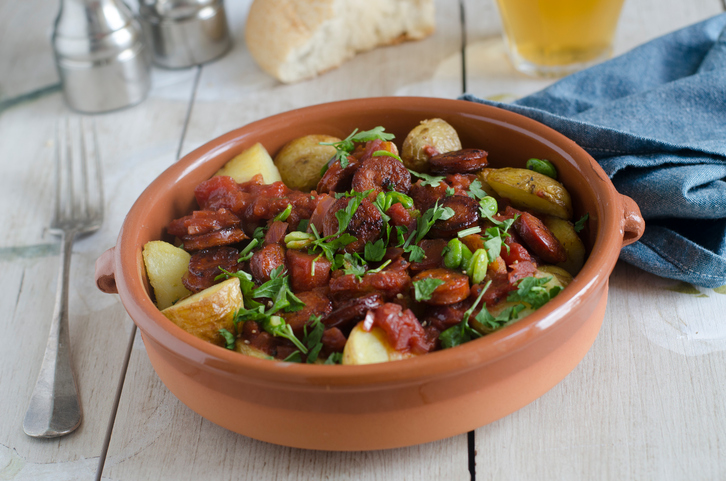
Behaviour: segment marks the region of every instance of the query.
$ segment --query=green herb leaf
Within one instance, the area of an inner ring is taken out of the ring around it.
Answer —
[[[378,239],[375,243],[367,242],[364,248],[364,257],[366,261],[371,262],[378,262],[382,260],[386,253],[386,247],[385,243],[383,239]]]
[[[286,357],[283,361],[284,362],[302,363],[302,356],[300,351],[296,350]]]
[[[263,329],[270,334],[276,337],[281,337],[290,340],[303,354],[307,354],[308,350],[294,334],[291,327],[282,317],[273,315],[264,319],[260,323]]]
[[[276,215],[272,220],[275,221],[286,221],[292,211],[292,205],[288,204],[286,208],[281,212]]]
[[[422,301],[429,300],[436,288],[445,283],[443,280],[434,278],[426,278],[413,282],[415,299],[418,301]]]
[[[396,137],[390,133],[386,133],[384,128],[380,126],[370,130],[358,132],[357,128],[345,139],[341,141],[329,143],[330,142],[320,142],[320,145],[328,145],[333,146],[336,150],[335,158],[340,161],[343,168],[347,167],[348,161],[348,156],[355,148],[355,142],[366,142],[377,139],[385,141],[390,141]]]
[[[226,345],[225,347],[230,350],[234,350],[235,348],[235,341],[236,339],[234,335],[226,329],[222,328],[223,329],[219,329],[219,332],[223,337],[225,341]]]
[[[311,364],[316,361],[323,346],[322,341],[323,334],[326,326],[321,321],[321,316],[313,316],[310,317],[309,322],[310,331],[308,331],[308,325],[304,325],[304,331],[303,342],[308,349],[308,354],[306,362]]]
[[[484,307],[482,309],[475,319],[487,330],[493,331],[505,326],[515,319],[522,310],[527,307],[523,304],[517,304],[504,309],[495,317]]]
[[[481,300],[484,294],[492,283],[489,280],[482,289],[474,304],[464,314],[461,322],[443,331],[439,336],[443,349],[454,347],[462,344],[471,340],[482,336],[483,335],[471,327],[468,322],[469,318]]]
[[[342,269],[345,275],[351,274],[355,276],[360,280],[366,271],[365,261],[357,254],[344,253],[336,255],[331,268],[333,270]]]
[[[259,239],[253,238],[249,244],[240,252],[240,255],[237,261],[238,263],[243,262],[248,260],[255,254],[250,251],[259,244]]]
[[[468,196],[478,200],[482,199],[487,197],[487,193],[483,190],[481,182],[477,179],[470,184],[468,192]]]
[[[445,195],[448,197],[453,196],[455,193],[455,189],[452,187],[448,187],[446,190]]]
[[[562,286],[555,286],[548,290],[544,285],[551,281],[553,276],[539,277],[530,276],[520,280],[517,286],[517,290],[509,294],[507,300],[513,302],[524,302],[530,304],[532,308],[537,309],[547,303],[553,298],[562,290]]]
[[[410,245],[404,248],[404,252],[409,252],[409,262],[422,262],[426,257],[424,249],[419,246],[414,244],[415,245]]]
[[[341,364],[342,362],[343,354],[338,352],[334,353],[332,353],[326,360],[323,364]]]
[[[401,158],[397,155],[394,153],[384,150],[380,150],[372,153],[372,157],[383,156],[388,156],[394,158],[399,161],[403,162]]]
[[[434,176],[423,173],[416,172],[412,170],[408,169],[411,174],[421,179],[422,181],[421,186],[429,186],[436,187],[446,178],[443,176]]]
[[[481,232],[481,227],[477,226],[476,226],[462,230],[457,233],[457,237],[462,238],[470,235],[477,234]]]
[[[589,213],[584,214],[579,220],[575,222],[574,227],[575,232],[580,232],[585,226],[585,224],[589,217]]]

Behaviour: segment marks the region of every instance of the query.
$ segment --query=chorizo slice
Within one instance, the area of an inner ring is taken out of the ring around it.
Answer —
[[[344,349],[347,339],[340,329],[336,328],[333,328],[324,330],[321,342],[323,346],[320,353],[322,357],[328,358],[331,353],[342,353]]]
[[[220,267],[231,272],[236,272],[243,266],[238,263],[239,251],[231,247],[219,247],[215,248],[201,250],[191,255],[188,270],[182,278],[182,282],[186,288],[195,293],[210,287],[216,283],[215,278],[222,273]]]
[[[411,278],[406,271],[392,270],[387,269],[380,272],[364,275],[360,280],[353,274],[341,275],[331,279],[330,286],[331,296],[336,300],[346,299],[376,292],[380,293],[384,299],[389,300],[394,298],[399,294],[407,293],[410,287]]]
[[[383,225],[383,220],[377,207],[370,202],[367,198],[362,201],[353,215],[347,228],[346,232],[354,236],[357,240],[345,246],[344,251],[350,253],[363,251],[364,247],[367,242],[374,242],[379,238]],[[336,234],[339,227],[339,223],[335,214],[339,211],[345,209],[352,198],[346,197],[341,197],[328,210],[323,221],[323,235],[328,236]]]
[[[567,254],[561,243],[540,219],[527,212],[522,212],[520,216],[514,224],[515,229],[524,242],[532,251],[536,255],[541,258],[544,262],[552,264],[563,262],[567,260]]]
[[[281,315],[291,327],[296,336],[301,337],[304,333],[304,326],[309,324],[311,316],[317,316],[326,317],[333,309],[332,302],[324,295],[316,291],[297,292],[296,296],[306,305],[301,310],[293,312],[282,312]]]
[[[449,242],[444,239],[423,239],[418,245],[424,250],[425,258],[419,262],[412,262],[410,266],[410,270],[413,274],[426,270],[443,267],[443,261],[442,252]]]
[[[316,255],[293,249],[288,249],[286,253],[286,262],[290,275],[292,292],[300,292],[309,291],[319,287],[326,287],[330,278],[331,270],[330,272],[331,262],[323,256]]]
[[[406,194],[410,191],[411,185],[411,175],[403,164],[403,163],[389,156],[381,155],[382,156],[372,157],[362,161],[360,166],[353,176],[352,183],[352,189],[358,192],[364,192],[370,190],[374,190],[370,195],[374,198],[378,193],[386,191],[396,191]]]
[[[342,192],[350,190],[353,177],[361,163],[349,155],[347,167],[343,168],[339,159],[332,162],[318,183],[316,188],[317,192],[321,194],[325,193]]]
[[[409,196],[413,199],[415,208],[423,213],[434,205],[436,201],[445,198],[448,184],[442,181],[435,186],[427,185],[423,185],[423,181],[421,179],[412,185]]]
[[[412,283],[426,279],[436,279],[443,282],[432,293],[430,299],[421,301],[427,304],[440,306],[454,304],[461,301],[469,297],[470,291],[469,278],[467,275],[445,268],[437,268],[421,272],[412,278]]]
[[[489,164],[487,159],[488,153],[480,149],[463,149],[437,155],[430,158],[429,163],[431,172],[438,174],[459,174],[474,173],[484,168]]]
[[[455,195],[444,198],[439,205],[442,207],[448,207],[452,209],[454,213],[449,219],[436,221],[429,232],[429,237],[440,238],[450,238],[455,236],[459,231],[478,224],[479,220],[479,203],[474,199],[470,197],[461,195]]]
[[[181,239],[184,245],[184,249],[188,251],[195,251],[215,247],[232,245],[249,238],[240,227],[228,227],[219,230],[197,235],[182,236]]]
[[[236,227],[240,225],[240,219],[230,211],[224,208],[214,210],[208,210],[194,211],[192,214],[172,221],[167,228],[167,232],[171,235],[179,237],[199,235],[230,227]]]
[[[365,317],[367,311],[378,307],[384,304],[381,293],[373,293],[361,297],[350,299],[339,304],[336,309],[326,315],[322,320],[323,324],[328,328],[337,328],[348,331],[359,321]]]
[[[255,280],[260,284],[270,280],[270,276],[273,270],[280,266],[285,266],[285,250],[280,244],[267,244],[261,249],[254,253],[250,260],[250,271]]]

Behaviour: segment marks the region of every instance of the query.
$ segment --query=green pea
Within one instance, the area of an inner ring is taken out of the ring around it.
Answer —
[[[543,159],[532,158],[527,161],[526,166],[527,169],[532,170],[539,173],[554,179],[557,179],[557,171],[553,164],[549,160]]]
[[[459,239],[455,238],[450,240],[446,248],[446,252],[444,256],[444,264],[446,268],[453,269],[457,269],[461,265],[464,245]]]
[[[465,244],[461,243],[462,245],[462,260],[460,266],[461,270],[468,270],[471,260],[473,255],[471,251]]]
[[[488,264],[488,256],[485,249],[477,249],[475,253],[473,254],[467,270],[467,273],[472,281],[473,284],[480,284],[484,279],[486,275]]]
[[[481,212],[484,217],[490,217],[496,214],[498,210],[498,205],[496,199],[490,196],[484,196],[480,201],[480,208]]]

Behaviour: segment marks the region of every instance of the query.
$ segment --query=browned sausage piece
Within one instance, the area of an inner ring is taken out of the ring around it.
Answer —
[[[430,299],[421,301],[427,304],[436,305],[447,305],[456,303],[465,300],[469,295],[470,289],[468,276],[452,270],[443,268],[437,268],[424,271],[418,274],[412,278],[412,283],[418,281],[425,279],[437,279],[444,282],[433,291]]]
[[[354,274],[343,275],[331,279],[330,286],[331,295],[334,299],[344,299],[361,296],[369,293],[378,292],[387,300],[393,299],[399,294],[407,293],[409,289],[411,280],[407,272],[395,270],[389,270],[387,269],[380,272],[371,274],[366,274],[359,281]]]
[[[372,157],[363,161],[353,177],[352,184],[353,191],[363,192],[373,189],[372,195],[374,199],[379,192],[389,191],[393,190],[407,195],[411,187],[411,176],[403,163],[389,156],[381,155],[382,156]]]
[[[240,225],[240,219],[230,211],[223,208],[221,208],[215,211],[209,210],[194,211],[192,214],[172,221],[167,228],[167,232],[171,235],[179,237],[204,234],[225,228],[232,227],[236,227]]]
[[[311,316],[318,316],[325,317],[332,311],[333,307],[331,301],[324,295],[316,291],[297,292],[296,296],[306,305],[303,309],[293,312],[282,312],[281,315],[292,328],[296,336],[301,337],[304,333],[304,326],[309,323]]]
[[[334,310],[321,320],[329,328],[336,327],[348,331],[359,321],[363,319],[366,313],[369,309],[373,309],[384,304],[382,295],[378,293],[374,293],[357,298],[350,299],[342,303]]]
[[[567,261],[567,254],[564,248],[560,242],[541,220],[527,212],[522,212],[521,215],[514,225],[517,232],[530,249],[546,263],[554,264]]]
[[[415,208],[423,213],[434,205],[436,201],[439,201],[446,197],[446,191],[449,186],[446,182],[442,181],[436,186],[427,185],[423,185],[423,181],[421,179],[412,185],[409,196],[413,199]]]
[[[280,244],[268,244],[258,251],[254,253],[250,260],[250,271],[254,278],[259,283],[263,283],[270,280],[270,275],[274,269],[280,266],[285,266],[285,250]]]
[[[439,204],[442,207],[449,207],[454,211],[454,215],[446,220],[439,220],[434,223],[429,233],[429,237],[442,238],[448,238],[455,237],[458,232],[469,227],[476,225],[479,221],[479,203],[471,197],[459,195],[454,195],[443,199]]]
[[[228,227],[222,229],[197,235],[182,236],[181,239],[184,245],[184,249],[188,251],[195,251],[214,247],[232,245],[249,238],[239,227]]]
[[[324,256],[312,255],[302,251],[292,249],[288,249],[286,253],[286,262],[290,273],[291,287],[294,292],[310,291],[318,287],[326,287],[330,278],[330,269],[331,263]]]
[[[239,255],[239,251],[231,247],[220,247],[216,248],[206,249],[193,253],[191,257],[188,270],[182,278],[182,282],[186,288],[193,292],[199,292],[215,284],[215,277],[223,273],[219,268],[219,266],[230,272],[235,272],[243,266],[237,262]]]
[[[411,262],[410,269],[413,274],[426,270],[437,268],[443,266],[442,257],[442,251],[447,245],[448,241],[444,239],[423,239],[418,245],[424,250],[425,258],[420,262]]]
[[[363,251],[364,247],[367,242],[374,242],[380,236],[383,224],[379,209],[366,198],[360,204],[353,216],[346,230],[350,234],[358,239],[345,247],[343,251],[351,253]],[[324,236],[330,236],[336,234],[339,226],[338,220],[335,213],[346,208],[351,199],[347,197],[342,197],[335,202],[326,214],[323,223],[323,232]]]
[[[348,156],[349,164],[343,169],[339,160],[332,162],[319,182],[316,189],[319,194],[335,192],[342,192],[350,190],[352,179],[360,164],[355,158]]]
[[[437,155],[429,159],[430,171],[437,174],[461,174],[477,172],[488,165],[487,152],[480,149],[464,149]]]
[[[347,339],[339,328],[332,328],[324,331],[321,341],[323,347],[321,350],[320,355],[327,358],[331,354],[337,352],[343,352]]]

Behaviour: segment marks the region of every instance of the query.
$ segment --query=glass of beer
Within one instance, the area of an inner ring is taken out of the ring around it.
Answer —
[[[504,36],[512,62],[519,71],[534,76],[557,77],[569,74],[607,59],[611,54],[614,35],[624,0],[497,0],[504,30]]]

